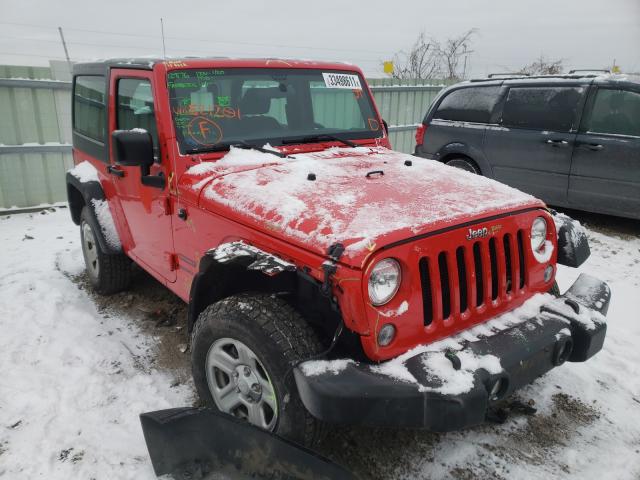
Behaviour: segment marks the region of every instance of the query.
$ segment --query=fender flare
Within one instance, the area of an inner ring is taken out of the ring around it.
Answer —
[[[89,213],[89,222],[102,251],[109,255],[113,255],[122,253],[122,248],[116,248],[106,241],[104,237],[103,230],[98,220],[92,200],[106,201],[106,197],[102,188],[100,182],[94,181],[81,182],[78,178],[69,172],[66,172],[66,186],[70,212],[72,220],[76,225],[80,225],[80,217],[83,206],[87,206]],[[78,199],[76,191],[80,193],[82,202]]]
[[[187,328],[187,332],[191,332],[199,314],[213,301],[217,301],[225,296],[224,286],[221,285],[219,291],[215,286],[218,276],[214,272],[220,272],[226,267],[239,266],[247,270],[259,271],[270,277],[286,272],[295,274],[298,269],[295,265],[241,240],[237,240],[221,244],[207,251],[205,255],[200,259],[198,272],[194,277],[190,288]],[[209,287],[214,284],[213,292]]]
[[[585,230],[579,222],[564,214],[551,210],[550,211],[556,227],[558,245],[557,262],[559,264],[574,268],[581,266],[590,257],[590,249],[587,235]]]
[[[480,170],[481,175],[491,178],[493,175],[490,165],[485,158],[481,150],[462,142],[452,142],[445,145],[436,153],[436,158],[445,163],[444,159],[447,157],[456,156],[462,156],[467,157],[477,164],[477,165]]]

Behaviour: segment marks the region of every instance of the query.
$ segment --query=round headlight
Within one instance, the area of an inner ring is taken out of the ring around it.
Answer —
[[[377,263],[372,270],[369,277],[368,286],[368,292],[371,303],[375,306],[380,306],[390,301],[397,292],[401,281],[401,269],[399,264],[395,259],[387,258]]]
[[[546,239],[547,233],[547,224],[546,220],[542,217],[538,217],[532,223],[530,239],[531,237],[531,247],[533,251],[537,251],[543,246]]]

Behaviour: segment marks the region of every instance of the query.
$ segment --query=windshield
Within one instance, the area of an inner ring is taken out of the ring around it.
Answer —
[[[331,135],[346,139],[374,138],[382,136],[382,129],[367,91],[362,89],[364,80],[354,72],[290,69],[256,69],[235,68],[231,69],[195,69],[170,71],[167,78],[172,114],[181,153],[215,150],[215,146],[227,145],[243,141],[258,145],[282,145],[298,138],[303,141],[315,136]]]

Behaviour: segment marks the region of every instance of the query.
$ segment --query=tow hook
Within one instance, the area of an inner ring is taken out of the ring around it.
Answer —
[[[450,360],[455,371],[456,370],[460,370],[461,368],[461,361],[454,351],[449,349],[445,353],[445,357],[449,360]]]
[[[559,366],[563,364],[570,356],[573,350],[573,341],[571,336],[565,335],[567,336],[563,336],[556,342],[552,359],[554,366]]]

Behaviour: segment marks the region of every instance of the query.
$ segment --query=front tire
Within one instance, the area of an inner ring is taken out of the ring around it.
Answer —
[[[310,415],[299,397],[290,368],[299,362],[316,354],[322,349],[314,332],[297,311],[280,298],[267,294],[240,294],[227,298],[208,306],[199,316],[192,333],[191,344],[192,374],[199,396],[204,403],[221,411],[246,420],[253,424],[271,431],[303,445],[312,446],[320,440],[323,428],[320,422]]]
[[[113,294],[126,289],[130,284],[132,272],[130,259],[125,254],[108,254],[102,250],[97,239],[101,232],[95,231],[88,207],[84,206],[82,210],[80,219],[81,243],[87,274],[90,282],[94,290],[100,294],[105,295]]]
[[[466,158],[461,157],[457,157],[450,160],[446,162],[446,165],[461,169],[478,175],[481,173],[475,162]]]

